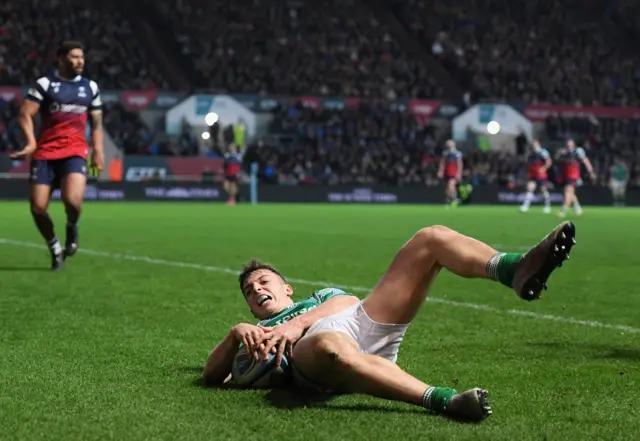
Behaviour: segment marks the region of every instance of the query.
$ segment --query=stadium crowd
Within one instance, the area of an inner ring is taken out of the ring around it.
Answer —
[[[463,3],[415,0],[394,0],[394,10],[410,32],[425,45],[466,91],[478,97],[535,103],[631,106],[640,106],[640,66],[635,48],[626,33],[622,32],[613,21],[611,3],[598,0],[571,0],[560,2],[549,0],[536,0],[520,3],[503,0],[470,0]]]
[[[276,2],[265,0],[239,0],[231,2],[209,2],[205,0],[172,0],[158,3],[158,9],[173,23],[176,36],[184,54],[188,56],[202,76],[198,87],[206,89],[256,93],[320,95],[393,98],[408,97],[441,97],[440,90],[419,58],[410,56],[385,24],[379,22],[368,8],[364,7],[356,0],[316,0],[312,4],[290,0]]]
[[[247,151],[247,161],[257,160],[261,166],[262,177],[266,182],[286,184],[304,184],[323,183],[328,184],[347,183],[403,185],[434,185],[441,182],[436,176],[442,148],[449,135],[449,128],[430,124],[421,126],[408,110],[390,110],[382,105],[371,105],[352,110],[319,110],[300,107],[286,108],[274,118],[272,131],[293,141],[274,145],[252,144]],[[491,182],[506,183],[514,179],[513,174],[519,163],[515,155],[470,149],[465,156],[466,179],[476,184]]]
[[[422,58],[409,52],[397,28],[379,21],[374,10],[359,0],[319,0],[312,5],[295,1],[240,0],[213,4],[204,0],[170,0],[145,4],[156,9],[173,28],[166,33],[174,36],[182,55],[193,64],[199,78],[190,78],[194,88],[234,92],[361,97],[388,99],[407,97],[442,98],[444,90],[434,80]],[[640,7],[622,1],[618,10],[602,0],[569,0],[561,5],[549,0],[534,0],[517,7],[505,0],[471,0],[462,7],[459,3],[411,0],[387,0],[380,3],[404,25],[409,37],[414,38],[451,73],[462,91],[469,91],[473,96],[514,101],[627,106],[640,106],[640,67],[629,36],[640,34],[631,15]],[[438,157],[450,129],[433,125],[421,126],[405,111],[390,111],[377,104],[354,111],[320,111],[302,108],[286,108],[277,114],[271,129],[277,136],[251,146],[248,153],[261,161],[265,179],[275,182],[381,182],[393,184],[435,183]],[[73,0],[9,0],[0,4],[0,85],[27,85],[50,69],[55,58],[53,40],[81,37],[86,46],[87,74],[104,89],[143,89],[168,87],[123,13],[118,8]],[[570,135],[586,147],[602,183],[606,182],[609,165],[615,156],[622,156],[631,167],[632,180],[640,176],[640,143],[636,141],[640,126],[635,120],[591,119],[566,119],[554,117],[547,119],[542,143],[559,144]],[[127,154],[198,155],[196,138],[187,130],[174,140],[161,137],[159,127],[149,127],[139,115],[111,102],[105,109],[105,125],[112,139]],[[523,158],[473,149],[465,150],[466,177],[474,182],[510,182],[523,179]],[[0,101],[0,150],[16,150],[20,143],[16,103]]]
[[[80,0],[3,0],[0,4],[0,86],[22,86],[34,83],[36,79],[52,70],[56,61],[56,41],[67,39],[81,39],[86,47],[86,74],[98,82],[102,89],[165,89],[170,86],[162,77],[133,33],[132,25],[118,8],[106,3],[88,4]]]

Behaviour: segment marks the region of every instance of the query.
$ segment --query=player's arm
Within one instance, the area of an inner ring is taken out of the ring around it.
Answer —
[[[578,154],[581,161],[584,165],[591,177],[595,177],[595,172],[593,167],[590,161],[586,155],[584,151],[585,150],[580,149]]]
[[[554,156],[555,159],[557,160],[561,159],[565,152],[565,149],[563,148],[559,148],[561,149],[557,150]]]
[[[202,375],[205,381],[209,385],[219,385],[229,380],[234,357],[241,343],[247,348],[248,353],[257,355],[257,348],[265,338],[265,331],[260,327],[245,323],[240,323],[232,328],[227,336],[213,349],[208,358],[203,371]]]
[[[89,109],[89,114],[91,122],[91,133],[92,153],[91,158],[93,167],[100,171],[104,168],[104,159],[103,142],[104,138],[103,127],[103,109],[100,92],[97,83],[91,80],[90,85],[92,93],[92,100]]]
[[[444,173],[445,162],[445,158],[444,155],[440,158],[437,174],[438,177],[442,177]]]
[[[92,146],[94,151],[103,153],[103,142],[104,138],[103,131],[103,117],[102,110],[94,110],[90,112],[91,124],[91,130]]]
[[[457,178],[459,182],[462,178],[463,172],[463,160],[461,155],[460,155],[457,160]]]
[[[25,100],[20,108],[19,117],[19,125],[25,137],[26,144],[35,146],[37,142],[36,139],[33,119],[38,113],[40,108],[40,104],[31,100]]]
[[[18,119],[19,125],[24,135],[26,143],[23,149],[12,154],[10,158],[17,159],[22,159],[34,153],[37,147],[37,142],[35,134],[33,118],[38,114],[40,108],[40,104],[44,98],[43,96],[44,92],[39,83],[36,87],[29,89],[24,101],[20,108]]]
[[[230,374],[234,357],[238,349],[240,343],[235,337],[232,330],[211,352],[206,362],[202,375],[207,385],[218,385],[223,384]]]
[[[336,289],[329,289],[324,293],[318,294],[321,304],[310,310],[281,325],[279,325],[268,331],[266,335],[268,339],[265,346],[260,349],[259,356],[261,360],[266,360],[269,352],[277,345],[278,347],[276,356],[278,365],[279,365],[285,352],[290,353],[292,347],[295,342],[300,339],[305,330],[321,319],[337,313],[359,302],[359,298]]]
[[[545,160],[543,168],[545,171],[549,170],[552,164],[552,160],[550,155],[549,154],[545,149],[544,152],[544,158]]]

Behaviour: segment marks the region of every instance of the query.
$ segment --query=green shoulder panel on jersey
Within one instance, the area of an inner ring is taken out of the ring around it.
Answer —
[[[310,296],[295,303],[286,309],[265,320],[260,321],[257,325],[264,326],[276,326],[287,322],[299,315],[303,314],[310,310],[315,308],[321,304],[334,297],[341,295],[352,295],[338,288],[325,288],[314,292],[311,296]]]

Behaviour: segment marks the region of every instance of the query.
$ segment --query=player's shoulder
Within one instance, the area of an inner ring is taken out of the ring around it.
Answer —
[[[346,295],[351,295],[342,289],[335,287],[325,287],[327,288],[320,289],[316,291],[312,294],[310,298],[321,303],[333,297],[337,296]]]
[[[336,294],[347,294],[347,292],[342,289],[334,287],[325,287],[325,288],[316,291],[313,293],[319,295]]]
[[[88,86],[92,92],[96,93],[99,89],[98,82],[86,76],[79,76],[77,80],[78,86],[86,87]]]
[[[37,88],[38,86],[45,91],[47,91],[51,85],[51,84],[56,82],[56,78],[54,75],[50,74],[46,74],[44,75],[39,77],[35,80],[35,84]]]

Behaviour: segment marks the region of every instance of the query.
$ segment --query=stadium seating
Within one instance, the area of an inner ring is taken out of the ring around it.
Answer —
[[[0,5],[0,85],[12,85],[23,86],[29,84],[55,67],[55,53],[59,42],[65,39],[80,39],[86,46],[86,75],[97,81],[102,89],[133,89],[168,88],[168,84],[160,75],[148,57],[144,48],[133,33],[132,26],[118,8],[106,3],[89,4],[78,0],[5,0]]]
[[[440,152],[449,132],[433,125],[419,126],[412,115],[405,111],[391,111],[375,106],[351,110],[317,110],[299,107],[285,109],[277,115],[273,124],[274,132],[291,141],[274,145],[250,146],[246,155],[261,163],[261,170],[267,170],[264,180],[283,184],[348,183],[406,185],[416,184],[433,185],[440,182],[436,176]],[[517,164],[516,157],[471,149],[465,156],[466,178],[476,183],[508,181]]]
[[[637,86],[640,75],[638,59],[632,40],[612,21],[610,2],[573,0],[562,2],[539,0],[517,3],[506,0],[470,0],[465,3],[415,0],[394,0],[394,9],[412,34],[424,43],[466,90],[473,92],[476,96],[534,103],[539,102],[566,104],[636,106],[640,105],[640,90]]]
[[[369,9],[356,0],[318,0],[313,2],[252,0],[237,0],[230,2],[211,2],[204,0],[157,2],[162,14],[173,23],[174,33],[184,52],[203,76],[196,87],[237,92],[266,92],[278,94],[333,95],[360,97],[438,97],[441,93],[423,64],[414,57],[409,57],[385,24],[377,21]]]
[[[615,7],[601,0],[570,0],[561,6],[549,0],[534,0],[518,7],[505,0],[469,0],[462,8],[458,3],[415,0],[380,0],[376,5],[358,0],[318,0],[311,3],[298,1],[236,0],[232,2],[209,2],[205,0],[168,0],[139,3],[150,15],[138,17],[152,26],[160,16],[168,26],[158,44],[161,50],[187,63],[175,63],[195,89],[248,93],[382,98],[414,97],[433,99],[444,98],[444,88],[434,80],[422,58],[410,52],[403,37],[418,41],[427,57],[433,56],[451,75],[459,89],[471,93],[474,99],[505,100],[511,102],[628,106],[640,106],[640,64],[632,46],[640,34],[640,5],[622,0]],[[336,182],[435,183],[435,162],[449,129],[418,125],[411,115],[374,106],[356,111],[326,111],[288,107],[275,116],[268,145],[252,152],[267,169],[278,171],[268,178],[280,182]],[[103,89],[167,89],[169,85],[151,58],[149,48],[138,38],[128,13],[104,3],[75,0],[7,0],[0,5],[0,86],[28,84],[54,66],[56,41],[77,37],[87,45],[87,75],[97,80]],[[603,183],[613,155],[622,155],[631,164],[632,178],[640,175],[638,134],[640,126],[633,120],[549,117],[545,123],[544,143],[553,148],[572,135],[586,148]],[[194,136],[187,134],[173,138],[161,136],[157,127],[149,127],[138,114],[111,102],[105,109],[105,126],[117,145],[127,154],[193,155],[199,154]],[[518,174],[520,163],[512,157],[471,150],[464,156],[470,179],[480,182],[510,181]],[[20,147],[16,103],[0,102],[0,150],[7,151]],[[390,25],[393,18],[399,19],[400,28]]]

